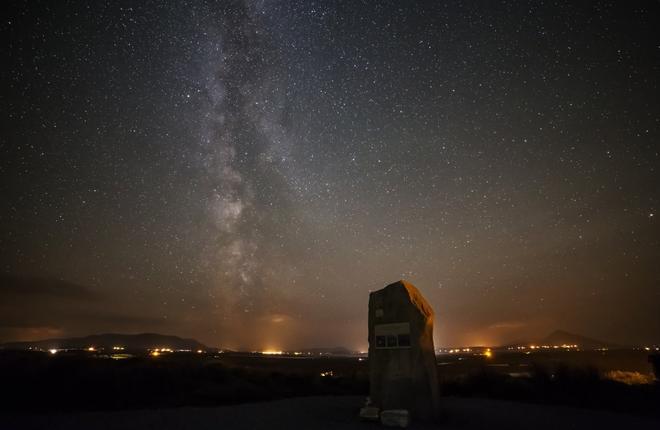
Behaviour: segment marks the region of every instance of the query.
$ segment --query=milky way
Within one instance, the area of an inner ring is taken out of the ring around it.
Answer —
[[[283,2],[184,2],[59,4],[14,2],[2,22],[4,56],[2,103],[0,249],[0,341],[105,331],[156,331],[195,337],[212,345],[237,348],[284,348],[343,345],[357,349],[365,347],[368,292],[404,277],[424,292],[437,312],[437,341],[439,345],[493,343],[537,337],[559,328],[623,343],[659,342],[660,248],[659,208],[660,56],[657,3],[630,6],[601,2],[591,5],[521,3]]]

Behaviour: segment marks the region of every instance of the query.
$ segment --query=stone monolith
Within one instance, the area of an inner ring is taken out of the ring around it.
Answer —
[[[433,323],[434,313],[430,305],[414,286],[402,280],[370,293],[369,302],[369,353],[370,395],[371,405],[381,410],[406,409],[413,420],[429,420],[437,417],[438,411],[439,392],[436,362],[433,339]]]

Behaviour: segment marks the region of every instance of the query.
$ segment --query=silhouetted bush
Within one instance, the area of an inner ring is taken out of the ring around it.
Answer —
[[[603,378],[594,367],[577,367],[560,364],[553,368],[532,364],[529,376],[515,377],[496,371],[484,366],[473,372],[441,381],[441,391],[443,395],[470,397],[481,397],[547,404],[559,404],[587,408],[604,409],[621,412],[660,415],[657,405],[660,404],[660,388],[659,384],[629,385]]]

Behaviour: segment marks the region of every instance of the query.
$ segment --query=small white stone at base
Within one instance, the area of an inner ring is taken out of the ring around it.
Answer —
[[[359,415],[361,419],[377,421],[379,418],[379,412],[380,412],[379,408],[375,407],[365,406],[360,409],[360,413]]]
[[[385,410],[381,412],[380,416],[381,424],[392,427],[397,427],[404,428],[408,427],[410,421],[409,414],[408,410],[398,409],[394,409],[392,410]]]

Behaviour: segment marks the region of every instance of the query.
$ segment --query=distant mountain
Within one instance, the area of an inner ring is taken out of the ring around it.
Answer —
[[[587,337],[561,330],[556,330],[538,342],[541,344],[546,345],[561,345],[565,344],[570,345],[577,345],[582,349],[590,349],[609,348],[617,346],[611,343]]]
[[[18,342],[7,343],[0,345],[0,349],[25,349],[32,348],[49,349],[53,348],[60,349],[82,349],[92,346],[98,349],[111,349],[115,346],[119,346],[123,347],[127,350],[144,350],[154,348],[162,348],[198,350],[199,349],[208,350],[208,347],[194,339],[187,339],[176,336],[151,333],[135,334],[123,334],[107,333],[74,338],[49,339],[36,341]]]
[[[615,344],[591,338],[561,330],[556,330],[543,338],[530,341],[522,341],[516,342],[502,347],[511,347],[535,345],[547,345],[551,346],[572,345],[577,345],[581,349],[590,349],[613,348],[617,346]]]

